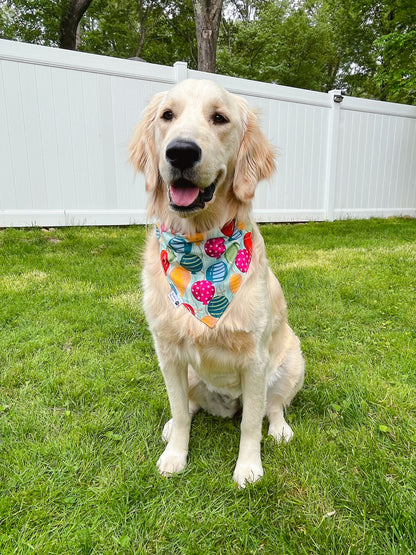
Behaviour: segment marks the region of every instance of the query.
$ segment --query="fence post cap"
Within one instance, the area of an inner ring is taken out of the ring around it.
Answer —
[[[174,63],[175,74],[175,78],[176,82],[179,82],[188,78],[188,67],[187,62],[179,61],[178,61]]]
[[[342,90],[338,89],[333,89],[328,92],[329,95],[332,95],[332,98],[335,103],[341,103],[343,100],[343,95]]]

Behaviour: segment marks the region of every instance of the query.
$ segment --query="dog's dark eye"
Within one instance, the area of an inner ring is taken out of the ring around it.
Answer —
[[[162,115],[162,119],[167,120],[165,121],[170,121],[172,120],[174,116],[172,111],[170,110],[166,110]]]
[[[224,124],[228,122],[228,121],[223,115],[219,113],[215,113],[213,117],[213,122],[216,124]]]

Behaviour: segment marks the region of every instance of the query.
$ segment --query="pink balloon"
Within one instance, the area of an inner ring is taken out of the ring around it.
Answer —
[[[212,283],[206,280],[202,280],[194,283],[191,288],[191,291],[194,297],[205,305],[212,299],[215,294],[215,288]]]
[[[248,271],[251,260],[251,254],[248,249],[243,249],[239,251],[235,260],[235,264],[238,269],[242,272],[245,273]]]
[[[224,238],[214,238],[206,241],[204,248],[207,255],[214,258],[219,259],[226,249],[224,242],[225,242]]]

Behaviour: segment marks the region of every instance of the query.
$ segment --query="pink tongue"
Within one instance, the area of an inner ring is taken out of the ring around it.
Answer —
[[[196,187],[176,187],[172,185],[170,188],[170,196],[173,203],[178,206],[185,207],[190,206],[197,198],[200,190]]]

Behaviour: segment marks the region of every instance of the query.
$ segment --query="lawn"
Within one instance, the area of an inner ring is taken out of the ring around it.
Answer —
[[[281,282],[288,302],[290,322],[301,339],[307,372],[305,384],[287,414],[295,433],[292,443],[278,447],[264,429],[262,451],[265,475],[260,482],[238,491],[231,478],[238,451],[239,419],[224,420],[199,412],[192,425],[188,468],[180,475],[167,479],[158,475],[155,464],[163,448],[161,430],[169,415],[168,400],[141,307],[140,270],[145,231],[142,227],[2,230],[0,238],[0,554],[10,554],[244,554],[416,554],[416,219],[377,220],[262,226],[270,262]]]

